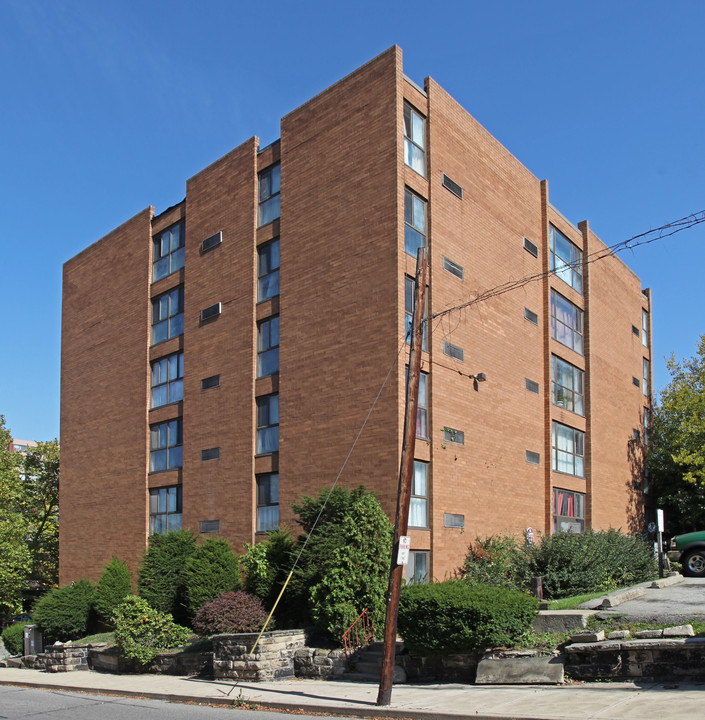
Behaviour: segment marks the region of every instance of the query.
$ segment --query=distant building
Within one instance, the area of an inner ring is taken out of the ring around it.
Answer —
[[[16,452],[25,453],[31,448],[37,447],[37,443],[35,441],[31,441],[16,439],[13,438],[9,447],[9,452]]]
[[[281,139],[263,149],[253,137],[187,181],[185,199],[157,216],[150,206],[66,263],[63,284],[61,413],[61,582],[96,577],[114,553],[136,568],[150,533],[182,527],[229,538],[237,551],[275,527],[293,525],[292,501],[331,486],[381,387],[379,399],[339,482],[346,487],[365,485],[376,492],[389,516],[394,517],[403,423],[408,328],[417,248],[428,245],[430,257],[429,304],[410,517],[410,579],[444,578],[461,564],[470,540],[487,534],[638,527],[642,520],[641,440],[651,389],[651,297],[631,270],[614,255],[590,262],[605,246],[585,222],[574,225],[549,203],[548,183],[535,177],[430,77],[421,88],[403,74],[401,49],[393,47],[281,119]],[[539,279],[443,316],[436,314],[519,278]],[[470,377],[481,372],[488,381],[478,384]]]

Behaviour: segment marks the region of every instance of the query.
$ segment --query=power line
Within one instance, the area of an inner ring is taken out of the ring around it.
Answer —
[[[649,244],[691,228],[705,221],[705,209],[679,219],[657,228],[635,235],[628,239],[589,254],[583,260],[584,265],[592,263],[626,250]],[[440,318],[480,302],[493,298],[556,274],[555,269],[533,274],[517,280],[510,280],[495,287],[479,293],[472,299],[433,314],[430,319]],[[564,267],[572,267],[569,263]]]

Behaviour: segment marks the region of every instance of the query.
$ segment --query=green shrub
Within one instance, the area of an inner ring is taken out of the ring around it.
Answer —
[[[253,544],[245,543],[245,553],[241,558],[244,575],[244,590],[260,598],[267,609],[271,610],[275,603],[293,562],[294,541],[289,530],[282,530],[269,533],[267,540]]]
[[[17,622],[6,627],[2,632],[2,639],[6,649],[11,655],[19,655],[23,654],[23,646],[24,630],[25,622]]]
[[[113,621],[115,628],[115,639],[122,655],[128,659],[134,660],[144,665],[150,662],[158,652],[183,644],[188,640],[189,630],[174,623],[172,616],[154,609],[142,598],[130,594],[114,612]]]
[[[132,594],[132,582],[130,572],[126,564],[120,561],[116,556],[106,565],[96,586],[94,600],[94,608],[101,621],[112,628],[113,616],[114,611],[124,600],[126,596]]]
[[[234,554],[228,541],[224,539],[219,539],[208,538],[187,558],[181,578],[184,587],[185,605],[188,616],[192,618],[203,605],[225,593],[238,589],[240,585],[240,577],[239,560]]]
[[[520,591],[489,585],[475,585],[459,581],[447,581],[442,583],[409,585],[402,589],[399,608],[398,628],[406,646],[411,652],[420,654],[465,653],[481,651],[489,647],[509,645],[529,629],[537,613],[538,601],[533,597]]]
[[[582,534],[560,533],[543,538],[540,544],[529,548],[531,574],[542,577],[544,596],[552,599],[599,591],[608,592],[620,587],[646,581],[655,577],[657,570],[652,548],[639,537],[625,535],[616,530],[594,532],[589,529]]]
[[[476,538],[475,542],[470,544],[463,566],[458,571],[458,575],[462,580],[475,584],[489,584],[510,588],[521,589],[527,586],[526,580],[529,576],[529,559],[525,550],[514,537],[500,536],[490,536],[484,539]]]
[[[33,621],[38,624],[43,634],[44,642],[64,641],[73,640],[85,636],[88,632],[94,595],[94,588],[88,580],[83,579],[75,582],[68,586],[53,589],[37,601],[32,612]]]
[[[179,620],[186,619],[183,604],[184,598],[182,574],[188,558],[196,551],[196,540],[191,532],[179,530],[164,534],[154,534],[150,536],[148,548],[139,571],[138,580],[138,594],[156,610],[169,613]]]
[[[382,627],[385,607],[384,596],[387,589],[392,539],[392,526],[374,494],[361,486],[353,490],[337,488],[331,493],[327,505],[322,507],[329,492],[323,491],[315,498],[303,497],[300,504],[291,506],[300,516],[299,523],[307,534],[320,514],[320,519],[301,556],[299,564],[290,584],[290,593],[286,600],[287,621],[289,627],[306,625],[313,621],[319,628],[328,630],[339,638],[363,609],[367,608],[376,626]],[[305,533],[298,540],[300,545],[305,539]]]
[[[200,635],[205,636],[221,633],[240,633],[257,632],[261,630],[267,618],[267,614],[260,599],[246,592],[241,591],[229,592],[206,604],[197,612],[193,622],[194,630]],[[273,629],[271,622],[267,629]]]

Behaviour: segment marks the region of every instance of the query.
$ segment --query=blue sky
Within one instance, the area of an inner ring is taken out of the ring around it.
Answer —
[[[575,223],[585,218],[608,245],[705,208],[705,99],[703,95],[705,3],[700,0],[555,2],[507,0],[424,3],[413,0],[340,3],[153,0],[102,2],[91,0],[0,0],[0,246],[0,300],[4,318],[0,355],[0,411],[17,438],[46,440],[59,434],[61,264],[151,203],[159,212],[185,197],[185,180],[254,134],[266,145],[279,136],[279,118],[396,42],[403,48],[405,73],[420,84],[430,74],[537,176],[549,180],[552,204]],[[691,357],[703,331],[705,225],[620,256],[654,293],[654,368],[656,389],[668,382],[664,356]]]

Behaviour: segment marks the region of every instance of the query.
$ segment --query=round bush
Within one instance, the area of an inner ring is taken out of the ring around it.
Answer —
[[[189,617],[193,617],[203,605],[225,593],[239,589],[240,585],[240,571],[238,558],[234,554],[228,541],[224,539],[213,539],[209,538],[190,555],[186,561],[182,576],[185,599],[185,607]]]
[[[261,630],[267,618],[267,614],[261,601],[256,597],[243,591],[235,591],[227,593],[203,606],[197,613],[193,621],[193,628],[199,635],[206,636],[214,634],[226,633],[230,634],[254,632]],[[270,622],[269,629],[273,627]]]
[[[188,641],[189,630],[174,623],[172,616],[155,610],[143,599],[130,594],[114,612],[115,640],[123,656],[143,664],[149,663],[159,651],[178,646]]]
[[[5,628],[2,633],[2,639],[6,649],[11,655],[19,655],[23,654],[24,622],[17,622]]]
[[[474,585],[460,581],[449,581],[441,583],[409,585],[402,589],[399,608],[398,629],[409,651],[421,654],[468,653],[510,644],[529,629],[537,613],[538,599],[519,591],[491,585]]]
[[[38,600],[33,609],[32,616],[34,622],[38,624],[43,634],[45,643],[49,642],[75,640],[88,634],[88,629],[94,597],[94,588],[88,580],[83,579],[75,582],[68,586],[53,589]]]
[[[126,564],[120,561],[116,556],[111,561],[104,569],[95,589],[94,608],[101,620],[108,626],[112,627],[114,611],[132,591],[132,585],[131,576]]]

